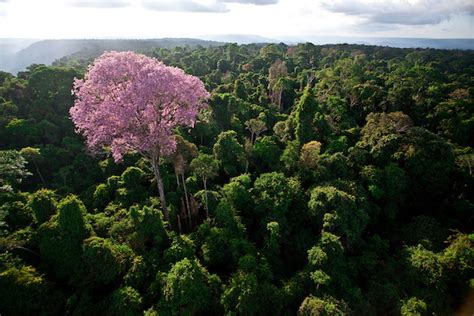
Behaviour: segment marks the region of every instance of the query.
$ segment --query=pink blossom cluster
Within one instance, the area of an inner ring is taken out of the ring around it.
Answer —
[[[206,106],[205,102],[210,96],[199,78],[187,74],[179,68],[167,66],[156,59],[131,52],[106,52],[94,61],[88,69],[84,79],[75,79],[73,89],[76,99],[74,106],[70,110],[70,115],[76,127],[76,131],[84,135],[89,148],[96,151],[106,146],[110,146],[114,159],[119,162],[125,153],[135,151],[150,154],[169,155],[175,151],[176,145],[173,135],[173,129],[179,126],[188,127],[193,127],[199,110]]]

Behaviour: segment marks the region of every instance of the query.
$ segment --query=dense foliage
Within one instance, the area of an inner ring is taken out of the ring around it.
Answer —
[[[217,47],[158,49],[146,53],[201,79],[210,95],[209,107],[201,110],[194,128],[182,127],[173,128],[173,151],[158,159],[172,231],[162,216],[163,202],[159,200],[155,176],[148,157],[125,150],[120,164],[113,161],[113,148],[103,147],[92,156],[86,146],[86,140],[76,134],[69,113],[75,99],[71,92],[74,78],[84,78],[87,63],[65,59],[61,66],[32,65],[16,76],[0,72],[0,314],[149,315],[292,315],[405,315],[450,314],[463,302],[474,282],[473,184],[474,144],[474,51],[419,50],[349,45],[315,46],[311,44],[262,46],[229,44]],[[125,119],[122,126],[108,126],[125,131],[135,126]],[[132,104],[144,94],[123,94]],[[131,113],[117,113],[132,121]]]

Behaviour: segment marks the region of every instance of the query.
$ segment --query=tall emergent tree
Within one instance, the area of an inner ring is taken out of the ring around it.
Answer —
[[[69,111],[78,132],[86,137],[88,148],[97,151],[109,145],[115,162],[121,161],[124,154],[131,151],[139,152],[151,161],[165,218],[170,224],[163,185],[159,167],[160,158],[172,154],[176,148],[176,141],[173,135],[173,129],[180,126],[193,127],[199,110],[206,106],[205,101],[210,97],[201,80],[185,73],[181,69],[167,66],[156,59],[130,52],[107,52],[95,60],[83,79],[75,79],[74,84],[75,104]]]
[[[212,178],[216,177],[218,174],[219,165],[218,161],[214,159],[213,155],[203,154],[201,153],[199,156],[193,159],[190,165],[193,171],[197,176],[201,177],[204,185],[205,195],[205,203],[206,217],[209,218],[208,198],[207,185],[207,181]]]

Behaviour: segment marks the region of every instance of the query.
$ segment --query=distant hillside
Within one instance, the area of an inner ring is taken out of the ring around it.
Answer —
[[[0,70],[15,73],[24,69],[31,64],[50,64],[54,61],[62,57],[74,54],[78,57],[85,57],[100,55],[103,51],[112,50],[121,51],[125,50],[142,51],[150,50],[158,47],[169,48],[177,46],[195,46],[199,45],[204,46],[214,46],[223,44],[218,42],[197,39],[177,38],[166,38],[162,39],[136,40],[127,39],[95,40],[88,39],[80,40],[43,40],[36,42],[17,52],[9,53],[5,54],[0,60]]]
[[[420,38],[400,38],[378,37],[355,37],[333,36],[307,36],[303,37],[288,37],[283,39],[283,42],[290,44],[305,42],[310,42],[317,45],[332,44],[339,44],[343,43],[352,44],[360,44],[380,46],[387,46],[397,48],[423,48],[446,49],[453,49],[470,50],[474,49],[474,39],[442,39]]]
[[[13,54],[25,48],[33,43],[38,41],[38,39],[22,39],[0,38],[0,56],[9,54]]]
[[[261,43],[278,43],[282,41],[278,39],[264,37],[256,35],[233,34],[229,34],[227,35],[211,35],[201,36],[201,38],[208,40],[223,42],[232,43],[244,44]]]
[[[351,44],[359,44],[405,48],[464,49],[474,49],[474,39],[438,39],[416,38],[383,38],[327,36],[286,37],[276,39],[263,37],[256,35],[244,35],[235,34],[231,35],[202,36],[205,40],[200,39],[180,38],[146,39],[117,39],[49,40],[43,40],[35,42],[23,49],[18,51],[19,47],[25,47],[33,40],[0,39],[0,70],[15,73],[24,69],[28,66],[35,63],[49,64],[66,56],[81,60],[95,57],[107,50],[118,50],[149,51],[159,47],[170,48],[177,46],[195,46],[200,45],[205,47],[222,45],[229,42],[241,44],[260,43],[273,43],[284,42],[288,44],[294,44],[304,42],[311,42],[317,45],[346,43]]]
[[[368,44],[380,46],[386,46],[402,48],[423,48],[446,49],[458,49],[467,50],[474,49],[474,39],[439,39],[417,38],[369,38],[365,39],[361,39],[367,41]],[[356,43],[357,39],[353,42]]]
[[[225,35],[201,36],[200,38],[222,42],[228,42],[240,44],[263,43],[278,43],[283,42],[289,45],[293,45],[299,43],[310,42],[316,45],[335,44],[340,44],[344,43],[351,44],[360,44],[380,46],[387,46],[397,48],[423,48],[446,49],[459,49],[463,50],[474,49],[474,39],[442,39],[420,38],[402,38],[380,37],[357,37],[335,36],[321,36],[317,35],[303,36],[292,36],[275,38],[271,38],[254,35],[230,34]]]
[[[32,44],[33,43],[39,41],[32,39],[11,39],[7,38],[5,39],[0,39],[0,70],[3,70],[7,69],[6,65],[11,65],[14,61],[14,57],[16,53]]]

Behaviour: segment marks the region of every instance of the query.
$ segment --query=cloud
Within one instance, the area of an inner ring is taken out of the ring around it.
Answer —
[[[276,4],[280,1],[278,0],[219,0],[219,2],[228,3],[238,3],[245,4],[264,5]]]
[[[79,7],[100,8],[118,8],[125,7],[130,5],[130,2],[125,0],[70,0],[69,2],[68,0],[68,5],[75,7]]]
[[[190,0],[179,0],[175,1],[141,1],[144,7],[151,10],[162,11],[182,12],[219,13],[228,12],[229,10],[224,4],[217,2],[208,3],[194,1]]]
[[[159,11],[186,12],[194,12],[223,13],[231,11],[226,4],[231,3],[249,4],[258,5],[269,5],[278,3],[280,0],[177,0],[173,1],[169,0],[143,0],[142,5],[147,9]]]
[[[6,17],[7,15],[7,9],[6,9],[8,5],[6,3],[9,1],[7,0],[0,0],[0,17]]]
[[[466,14],[473,15],[474,11],[474,2],[471,0],[452,0],[448,1],[428,0],[390,0],[381,2],[356,0],[351,0],[347,1],[323,1],[322,6],[327,10],[338,13],[365,18],[367,22],[385,24],[420,25],[436,24],[449,19],[452,15],[459,14]]]

